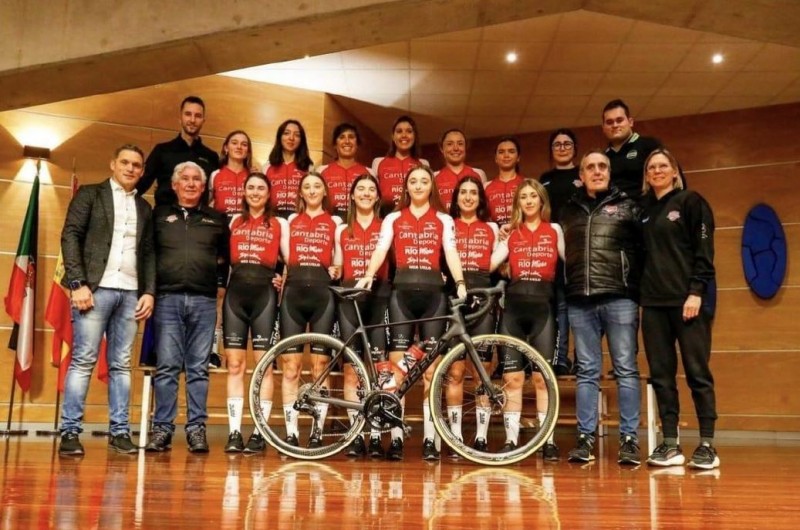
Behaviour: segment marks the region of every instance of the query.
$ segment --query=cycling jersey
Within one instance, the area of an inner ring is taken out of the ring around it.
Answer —
[[[510,268],[511,282],[507,291],[510,294],[516,294],[551,299],[553,294],[553,284],[556,278],[556,268],[559,256],[563,254],[563,236],[560,226],[546,222],[542,222],[533,232],[524,223],[517,228],[512,230],[508,239],[499,244],[492,258],[493,262],[498,263],[508,258]]]
[[[286,281],[287,285],[297,284],[306,286],[314,284],[328,284],[331,280],[328,270],[332,263],[333,257],[335,230],[337,225],[341,222],[339,218],[326,213],[312,217],[304,212],[300,214],[291,214],[288,223],[289,227],[288,234],[281,239],[281,253],[286,259],[288,268]]]
[[[294,161],[276,166],[267,165],[264,172],[270,183],[270,205],[280,217],[288,218],[290,214],[294,212],[296,208],[296,201],[299,185],[302,178],[308,172],[299,169]]]
[[[372,166],[372,173],[378,178],[382,200],[381,211],[385,213],[392,211],[400,200],[403,194],[403,186],[406,174],[412,169],[421,166],[428,166],[428,161],[422,159],[418,160],[412,157],[401,159],[394,157],[379,157],[374,160]]]
[[[372,222],[366,227],[361,226],[357,221],[351,229],[343,224],[337,227],[335,240],[336,248],[336,263],[342,265],[342,284],[346,286],[354,286],[358,280],[364,277],[372,255],[377,245],[382,224],[380,219],[374,218]],[[385,260],[375,275],[374,280],[388,284],[388,260]]]
[[[334,214],[342,217],[346,216],[349,202],[349,195],[350,189],[356,177],[365,174],[371,174],[371,171],[363,165],[357,163],[347,169],[342,166],[336,161],[335,161],[330,164],[319,167],[318,171],[325,181],[327,185],[330,199]]]
[[[244,193],[244,183],[249,173],[248,169],[236,172],[226,166],[211,174],[209,186],[214,203],[214,209],[231,217],[242,210],[242,200]]]
[[[524,178],[520,174],[508,181],[501,181],[498,177],[487,184],[485,190],[487,197],[491,219],[501,226],[509,222],[512,210],[513,200],[514,193],[519,185],[522,184]]]
[[[395,284],[410,287],[422,285],[442,287],[441,262],[443,251],[456,249],[455,232],[453,220],[449,215],[437,211],[431,207],[418,218],[407,208],[392,213],[383,221],[377,247],[386,251],[393,249],[396,263]]]
[[[230,240],[231,262],[234,267],[238,264],[256,264],[274,270],[278,260],[281,238],[289,229],[287,221],[281,218],[273,217],[266,222],[263,216],[251,217],[246,220],[242,215],[237,215],[231,221],[230,225],[231,235]]]
[[[465,165],[459,173],[455,173],[447,166],[435,173],[434,177],[439,194],[444,206],[449,209],[455,188],[460,183],[462,179],[468,176],[472,176],[477,178],[482,182],[486,181],[485,173],[481,170]]]
[[[467,223],[457,218],[454,222],[455,230],[456,244],[465,278],[469,287],[485,287],[490,285],[489,279],[491,258],[493,252],[497,244],[498,236],[498,228],[495,223],[479,221]]]

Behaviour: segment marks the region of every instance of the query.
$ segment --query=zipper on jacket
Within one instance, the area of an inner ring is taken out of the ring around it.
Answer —
[[[628,287],[628,282],[627,282],[629,270],[627,256],[624,250],[620,250],[620,254],[622,274],[622,279],[624,287]]]

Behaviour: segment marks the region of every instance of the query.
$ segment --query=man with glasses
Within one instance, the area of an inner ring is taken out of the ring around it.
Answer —
[[[660,141],[652,137],[641,136],[633,131],[634,121],[625,102],[620,99],[614,99],[605,105],[602,115],[602,130],[609,142],[605,152],[611,163],[611,183],[622,191],[626,192],[631,198],[637,198],[641,196],[642,190],[645,161],[651,152],[662,145]]]

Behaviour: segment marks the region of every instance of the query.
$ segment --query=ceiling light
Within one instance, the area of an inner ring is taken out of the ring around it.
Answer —
[[[517,53],[515,51],[511,51],[507,53],[505,58],[507,63],[512,64],[516,62],[518,58],[518,57]]]
[[[721,53],[717,53],[712,56],[712,63],[715,64],[719,64],[723,62],[724,61],[724,57]]]

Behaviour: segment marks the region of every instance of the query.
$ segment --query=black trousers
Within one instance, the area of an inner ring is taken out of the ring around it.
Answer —
[[[644,307],[642,315],[642,330],[646,355],[650,369],[652,383],[656,396],[664,437],[678,437],[679,400],[676,377],[678,364],[676,341],[679,346],[684,370],[694,403],[701,437],[713,437],[717,417],[715,400],[714,381],[709,366],[711,347],[711,321],[703,312],[697,317],[687,322],[682,319],[682,307]]]

